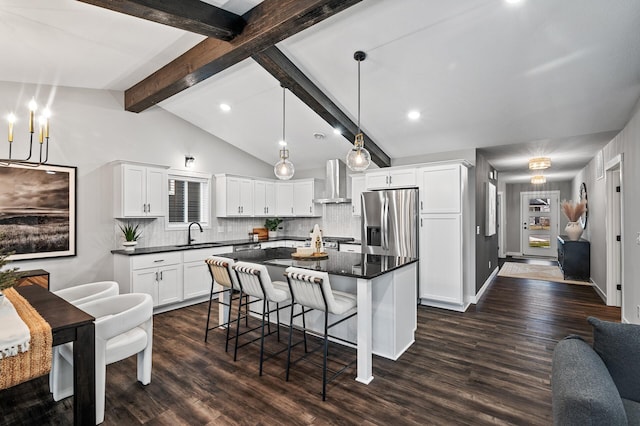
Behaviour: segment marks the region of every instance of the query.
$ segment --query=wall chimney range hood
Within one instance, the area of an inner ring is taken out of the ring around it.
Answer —
[[[350,203],[351,199],[347,198],[347,182],[346,165],[341,161],[337,159],[332,159],[327,161],[326,166],[325,189],[325,198],[317,199],[312,200],[316,203],[324,204],[335,203]]]

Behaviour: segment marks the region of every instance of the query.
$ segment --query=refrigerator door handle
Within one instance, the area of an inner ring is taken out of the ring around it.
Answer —
[[[388,201],[388,196],[385,194],[383,205],[382,218],[381,224],[382,230],[382,237],[381,241],[383,250],[389,250],[389,244],[388,240],[389,236],[389,228],[388,223],[389,219],[388,214],[389,214]]]

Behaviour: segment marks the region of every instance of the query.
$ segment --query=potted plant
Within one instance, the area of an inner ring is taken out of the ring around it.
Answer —
[[[583,230],[583,228],[579,221],[580,217],[586,212],[586,201],[576,202],[568,201],[564,200],[561,205],[561,209],[569,221],[565,227],[565,231],[570,240],[575,241],[579,240]]]
[[[18,281],[18,276],[17,272],[18,268],[11,268],[4,270],[0,271],[0,301],[1,303],[4,297],[3,290],[13,287]],[[13,252],[8,253],[4,251],[0,251],[0,270],[9,262],[7,259]]]
[[[124,237],[125,241],[123,242],[124,250],[127,251],[134,251],[137,244],[137,240],[141,237],[141,231],[139,231],[139,225],[134,226],[129,223],[123,226],[119,225]]]
[[[265,221],[265,226],[267,229],[269,233],[269,238],[273,238],[277,237],[277,231],[279,226],[283,221],[284,220],[278,217],[273,217],[275,218],[267,218]]]

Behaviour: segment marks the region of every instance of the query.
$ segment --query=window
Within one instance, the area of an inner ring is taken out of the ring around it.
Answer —
[[[210,178],[197,176],[193,174],[168,174],[168,227],[172,228],[185,226],[192,222],[199,222],[203,225],[207,225],[209,221],[209,207],[210,201],[209,192]]]

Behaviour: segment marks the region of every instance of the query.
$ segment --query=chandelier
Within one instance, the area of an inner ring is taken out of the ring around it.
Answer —
[[[35,114],[38,108],[37,104],[33,98],[28,104],[29,110],[29,152],[26,158],[19,159],[13,158],[12,149],[14,141],[14,125],[16,121],[16,116],[12,113],[8,115],[8,132],[9,154],[7,159],[0,159],[0,164],[6,165],[17,164],[31,165],[35,166],[47,163],[48,159],[48,149],[50,126],[49,120],[50,116],[50,112],[46,107],[39,118],[38,127],[39,157],[39,161],[30,161],[33,154],[33,142],[35,130]]]
[[[551,165],[551,159],[548,157],[538,157],[534,158],[531,158],[528,163],[530,171],[531,170],[543,170],[549,168]]]

